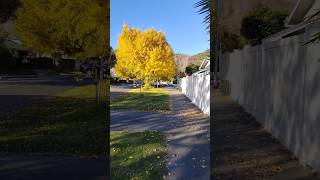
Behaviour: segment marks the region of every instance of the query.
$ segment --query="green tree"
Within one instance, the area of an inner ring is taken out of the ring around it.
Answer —
[[[7,21],[10,17],[14,15],[14,13],[17,8],[19,4],[19,0],[0,0],[0,23]]]
[[[287,13],[283,11],[275,11],[265,7],[256,10],[252,12],[247,16],[243,18],[240,31],[242,36],[249,40],[252,44],[260,43],[262,39],[274,34],[285,29],[285,26],[284,21],[287,16]]]
[[[186,74],[190,76],[191,75],[199,70],[199,66],[194,64],[190,64],[186,67],[185,72]]]

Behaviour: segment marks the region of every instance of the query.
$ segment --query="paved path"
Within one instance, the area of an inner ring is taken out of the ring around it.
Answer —
[[[167,134],[168,160],[169,179],[200,179],[210,179],[210,148],[209,125],[209,117],[205,115],[191,103],[189,99],[175,89],[167,89],[170,93],[170,99],[172,112],[170,114],[166,114],[153,112],[129,111],[121,110],[115,110],[111,111],[111,118],[110,125],[112,131],[128,131],[132,132],[150,130],[160,131]]]
[[[169,90],[170,94],[170,100],[172,112],[168,117],[170,122],[170,129],[166,131],[168,139],[169,164],[168,168],[170,174],[169,179],[189,179],[206,180],[210,179],[210,135],[209,130],[210,126],[209,117],[205,115],[194,105],[193,105],[189,99],[178,91],[173,89]]]
[[[310,168],[309,170],[301,165],[291,152],[290,152],[277,140],[270,134],[264,130],[262,126],[236,102],[229,96],[221,96],[219,91],[215,90],[213,94],[213,106],[212,104],[213,124],[211,129],[213,132],[213,160],[214,158],[213,165],[214,179],[229,180],[253,180],[268,179],[273,180],[316,179],[318,178],[313,177]]]
[[[140,132],[148,130],[151,131],[165,131],[169,128],[168,126],[169,122],[168,119],[165,114],[153,112],[132,111],[124,110],[111,110],[110,130],[114,131],[121,131],[136,132]]]

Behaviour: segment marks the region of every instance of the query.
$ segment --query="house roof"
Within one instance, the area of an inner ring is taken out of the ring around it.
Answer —
[[[210,68],[210,58],[205,58],[202,62],[199,68],[200,69],[206,69]]]
[[[310,13],[310,10],[315,9],[315,7],[313,8],[314,5],[319,3],[319,0],[298,0],[294,8],[286,20],[286,25],[289,26],[295,25],[300,23],[305,20],[306,15]]]
[[[272,35],[269,37],[263,40],[268,41],[273,41],[289,35],[298,32],[303,31],[306,26],[312,23],[313,22],[304,22],[304,21],[294,26],[292,26],[284,30]]]
[[[317,18],[313,19],[309,19],[308,17],[310,17],[316,13],[320,8],[320,0],[298,0],[295,7],[294,8],[286,20],[286,25],[288,28],[271,36],[264,40],[269,41],[273,41],[283,37],[285,37],[297,34],[304,32],[305,27],[309,25],[319,21]]]
[[[22,43],[19,39],[17,35],[15,25],[15,21],[12,19],[10,19],[5,22],[1,24],[0,25],[0,30],[6,33],[7,33],[7,37],[5,37],[3,44],[7,47],[11,49],[13,49],[25,51],[28,50],[22,44]]]
[[[0,25],[0,29],[5,32],[8,33],[8,38],[11,39],[18,39],[17,32],[16,34],[15,21],[12,19],[10,19],[5,22],[1,24]]]
[[[3,42],[3,43],[6,47],[10,49],[14,49],[20,51],[28,51],[28,49],[23,46],[20,41],[8,39],[5,39]]]

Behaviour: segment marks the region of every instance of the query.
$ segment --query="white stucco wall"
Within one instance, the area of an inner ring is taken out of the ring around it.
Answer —
[[[206,114],[210,115],[210,74],[207,72],[199,74],[193,74],[192,76],[188,76],[181,79],[181,83],[180,85],[183,93],[201,110]]]
[[[224,55],[222,67],[222,78],[231,82],[231,96],[236,100],[250,113],[256,117],[259,122],[297,156],[302,163],[310,165],[320,172],[320,59],[320,43],[316,43],[304,46],[304,42],[315,33],[320,31],[320,26],[313,25],[307,28],[306,33],[271,42],[264,41],[263,44],[255,47],[247,47],[240,51],[236,51],[230,54]]]

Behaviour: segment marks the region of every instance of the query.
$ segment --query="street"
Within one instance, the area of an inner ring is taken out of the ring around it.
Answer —
[[[78,86],[87,82],[78,83],[73,80],[71,75],[45,75],[43,76],[16,76],[5,78],[0,79],[0,116],[15,112],[20,109],[27,106],[35,100],[38,100],[44,98],[48,98],[53,97],[73,87]]]

